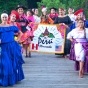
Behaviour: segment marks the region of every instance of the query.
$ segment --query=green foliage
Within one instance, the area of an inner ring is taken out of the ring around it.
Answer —
[[[65,5],[63,4],[58,0],[42,0],[41,2],[37,2],[39,8],[41,11],[41,6],[45,6],[48,7],[48,11],[49,13],[49,9],[52,7],[59,8],[59,7],[63,7],[64,9]]]
[[[10,12],[10,11],[16,8],[18,4],[21,4],[26,5],[27,2],[24,0],[0,0],[0,13],[2,13],[5,9],[9,14]]]
[[[37,3],[40,10],[40,8],[43,4],[44,5],[49,8],[52,7],[57,7],[55,8],[64,7],[66,10],[70,7],[74,8],[75,11],[81,8],[83,8],[87,19],[88,17],[87,18],[88,14],[88,9],[87,11],[88,5],[88,0],[40,0],[42,1]],[[49,13],[49,10],[48,11]]]
[[[70,7],[74,8],[75,10],[75,11],[81,8],[83,8],[85,13],[86,17],[88,17],[88,0],[0,0],[0,13],[4,11],[5,10],[9,11],[8,12],[9,14],[11,10],[15,9],[18,4],[22,4],[27,6],[31,8],[36,7],[34,3],[36,3],[37,2],[39,8],[40,14],[41,12],[41,6],[43,5],[47,7],[48,7],[48,13],[50,10],[49,9],[52,7],[56,7],[57,8],[62,7],[66,9],[66,10]],[[38,2],[39,1],[40,1],[42,2]]]

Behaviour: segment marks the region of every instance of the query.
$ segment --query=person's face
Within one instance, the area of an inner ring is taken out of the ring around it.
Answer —
[[[51,14],[54,14],[55,12],[55,10],[53,9],[51,9]]]
[[[23,8],[18,8],[18,10],[17,10],[20,15],[22,15],[24,12]]]
[[[79,19],[83,17],[83,15],[82,14],[78,14],[77,17],[77,19]]]
[[[44,10],[43,15],[46,15],[48,13],[45,11]]]
[[[1,17],[2,22],[7,22],[8,18],[7,16],[3,15],[2,19]]]
[[[34,11],[35,15],[38,15],[38,9],[35,9],[35,13]]]
[[[27,16],[31,16],[33,14],[29,11],[27,11]]]
[[[64,10],[59,9],[59,15],[64,15]]]
[[[77,22],[77,25],[78,27],[83,28],[84,26],[84,21],[80,20]]]
[[[15,22],[16,18],[16,16],[17,15],[13,14],[10,16],[10,20],[13,22]]]
[[[73,12],[73,11],[70,7],[68,10],[68,13],[72,14]]]

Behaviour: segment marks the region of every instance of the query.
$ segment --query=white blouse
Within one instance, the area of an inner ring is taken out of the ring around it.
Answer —
[[[70,16],[71,21],[75,22],[76,18],[77,17],[73,14],[69,15],[68,13],[69,18]]]
[[[35,22],[40,22],[40,17],[39,17],[35,15],[33,15],[34,17]]]
[[[72,38],[76,39],[77,38],[84,38],[84,30],[80,31],[78,31],[78,28],[73,29],[72,31],[67,34],[67,39]],[[85,28],[86,35],[87,41],[88,39],[88,28]]]

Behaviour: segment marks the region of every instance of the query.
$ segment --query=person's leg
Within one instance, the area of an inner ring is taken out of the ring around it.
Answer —
[[[28,44],[28,49],[29,57],[31,57],[30,46],[30,44]]]
[[[64,56],[63,54],[64,58],[68,58],[68,56],[66,55],[70,54],[71,45],[71,41],[67,39],[65,40],[64,51]],[[71,31],[70,30],[68,27],[66,30],[66,36],[67,38],[67,34]]]
[[[28,57],[28,51],[26,43],[25,46],[26,57]]]
[[[84,63],[85,62],[81,61],[79,63],[79,77],[82,78],[83,77],[84,69]]]
[[[23,44],[23,48],[25,52],[25,57],[28,57],[28,53],[27,44]]]

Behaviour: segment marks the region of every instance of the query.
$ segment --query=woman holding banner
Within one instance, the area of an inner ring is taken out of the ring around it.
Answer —
[[[64,8],[59,8],[59,16],[55,19],[54,24],[63,24],[66,28],[66,35],[67,37],[67,33],[70,32],[70,28],[69,27],[71,26],[72,22],[70,18],[68,17],[70,16],[66,16],[64,13],[65,9],[64,11]],[[64,52],[63,57],[66,58],[67,58],[67,54],[71,53],[70,52],[70,45],[71,45],[70,41],[66,39],[64,48]]]
[[[84,23],[84,19],[79,19],[77,23],[78,27],[74,29],[70,32],[68,34],[67,39],[69,39],[72,43],[70,55],[69,59],[72,60],[76,61],[75,62],[75,70],[79,70],[79,77],[82,78],[85,71],[86,72],[88,73],[88,30],[86,27],[85,29]]]

